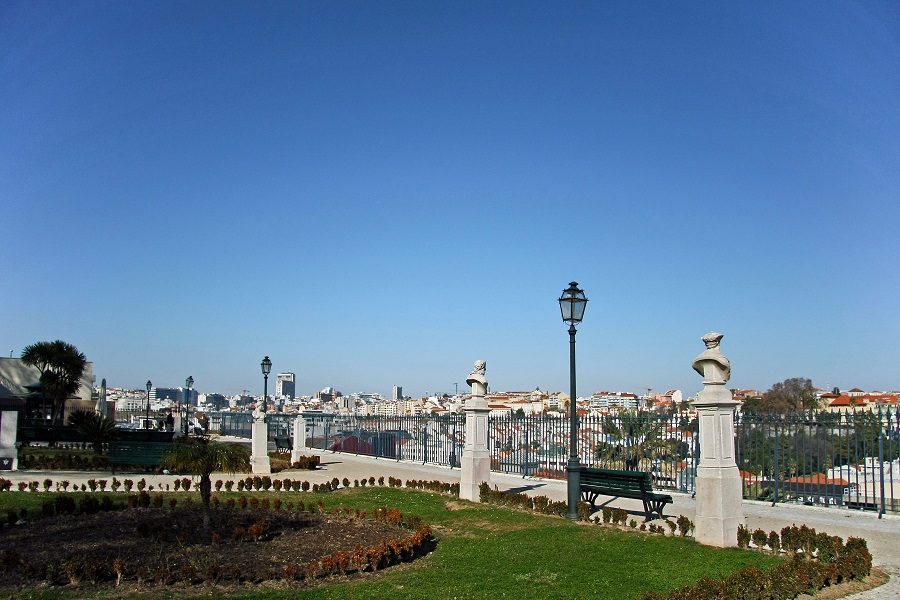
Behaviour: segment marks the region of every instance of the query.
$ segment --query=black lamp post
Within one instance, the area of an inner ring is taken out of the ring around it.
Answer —
[[[569,324],[570,350],[570,454],[567,466],[568,518],[576,521],[578,517],[577,504],[578,506],[581,467],[578,451],[578,426],[576,384],[575,347],[576,325],[582,321],[587,301],[583,291],[578,288],[577,282],[571,282],[559,298],[562,320]]]
[[[260,410],[261,418],[265,418],[267,406],[267,381],[272,367],[272,363],[268,356],[265,356],[261,363],[261,368],[264,379],[264,396]]]
[[[144,428],[149,429],[149,422],[150,400],[150,395],[152,384],[149,379],[146,383],[146,391],[147,393],[146,410]]]
[[[190,416],[191,391],[194,383],[193,377],[189,376],[185,382],[185,433],[188,437],[191,431]]]

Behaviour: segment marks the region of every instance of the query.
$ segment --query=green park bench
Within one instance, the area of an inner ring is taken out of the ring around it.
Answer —
[[[670,495],[655,493],[652,488],[652,480],[650,474],[642,471],[630,471],[599,468],[581,467],[580,490],[582,498],[590,504],[592,511],[596,511],[596,499],[599,495],[639,499],[643,502],[645,517],[646,522],[652,519],[654,514],[663,519],[662,508],[673,501]]]
[[[117,466],[129,466],[149,468],[159,468],[164,451],[172,447],[172,442],[132,441],[114,441],[109,444],[107,455],[108,462],[114,473]]]

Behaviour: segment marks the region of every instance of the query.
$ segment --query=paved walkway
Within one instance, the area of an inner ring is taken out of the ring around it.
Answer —
[[[746,501],[744,505],[747,526],[752,529],[777,530],[792,524],[802,524],[845,538],[852,536],[865,538],[876,564],[890,574],[890,581],[882,587],[850,596],[845,600],[900,600],[900,516],[888,515],[881,519],[872,513],[833,508],[820,508],[783,504],[773,506],[769,503]],[[391,476],[403,479],[439,480],[458,484],[460,476],[459,469],[341,453],[307,449],[304,453],[320,455],[322,468],[315,471],[284,471],[273,476],[282,479],[303,479],[313,484],[328,481],[335,477],[353,480],[372,477]],[[503,490],[511,490],[563,500],[567,498],[565,481],[492,473],[492,484]],[[112,473],[59,471],[19,471],[0,475],[16,482],[21,481],[66,480],[79,485],[90,479],[111,479]],[[684,515],[693,519],[695,504],[690,495],[673,493],[674,503],[664,511],[670,516]],[[117,478],[137,480],[143,477],[156,488],[172,483],[176,476],[116,473]],[[643,515],[640,501],[614,498],[608,505]],[[214,474],[213,479],[236,480],[247,475]]]

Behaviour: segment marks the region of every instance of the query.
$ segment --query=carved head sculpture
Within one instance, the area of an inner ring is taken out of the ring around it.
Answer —
[[[486,368],[486,361],[482,360],[476,360],[474,366],[473,373],[477,373],[485,376]]]
[[[716,347],[720,345],[720,340],[724,337],[723,334],[713,331],[711,331],[702,337],[702,340],[706,346],[707,349],[711,349]]]

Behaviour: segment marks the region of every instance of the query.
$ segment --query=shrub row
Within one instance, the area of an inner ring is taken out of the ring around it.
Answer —
[[[641,530],[665,535],[667,527],[670,534],[675,535],[676,531],[683,537],[688,535],[695,529],[692,521],[683,515],[679,516],[675,522],[667,519],[665,523],[666,527],[652,523],[643,523],[639,524],[633,519],[628,522],[628,513],[621,508],[603,507],[601,511],[601,518],[591,519],[592,512],[590,506],[587,502],[579,502],[577,506],[578,520],[619,526],[623,527],[627,525]],[[480,498],[481,502],[487,503],[554,516],[565,517],[568,512],[568,504],[564,501],[553,501],[545,496],[530,496],[524,493],[515,493],[499,491],[496,487],[492,490],[488,483],[482,483],[479,487]]]
[[[840,537],[819,533],[810,527],[792,525],[782,529],[780,535],[774,531],[767,533],[760,529],[752,532],[740,525],[738,533],[738,545],[743,548],[750,548],[750,541],[759,550],[767,548],[774,553],[784,552],[790,555],[790,559],[766,573],[753,567],[748,567],[722,580],[702,579],[696,584],[680,587],[667,595],[652,593],[646,594],[642,600],[790,600],[803,593],[813,594],[824,587],[853,579],[861,579],[871,574],[872,558],[864,539],[851,537],[845,543]]]
[[[800,554],[795,554],[787,561],[767,572],[749,566],[721,580],[704,578],[695,584],[682,587],[672,591],[668,595],[647,593],[642,600],[791,600],[804,593],[812,594],[824,587],[852,579],[860,579],[871,573],[871,557],[863,539],[849,537],[841,552],[830,562],[809,559]]]
[[[46,454],[37,454],[21,453],[18,459],[19,467],[23,469],[48,470],[109,470],[109,464],[106,456],[91,454],[67,454],[59,453],[50,455]]]

